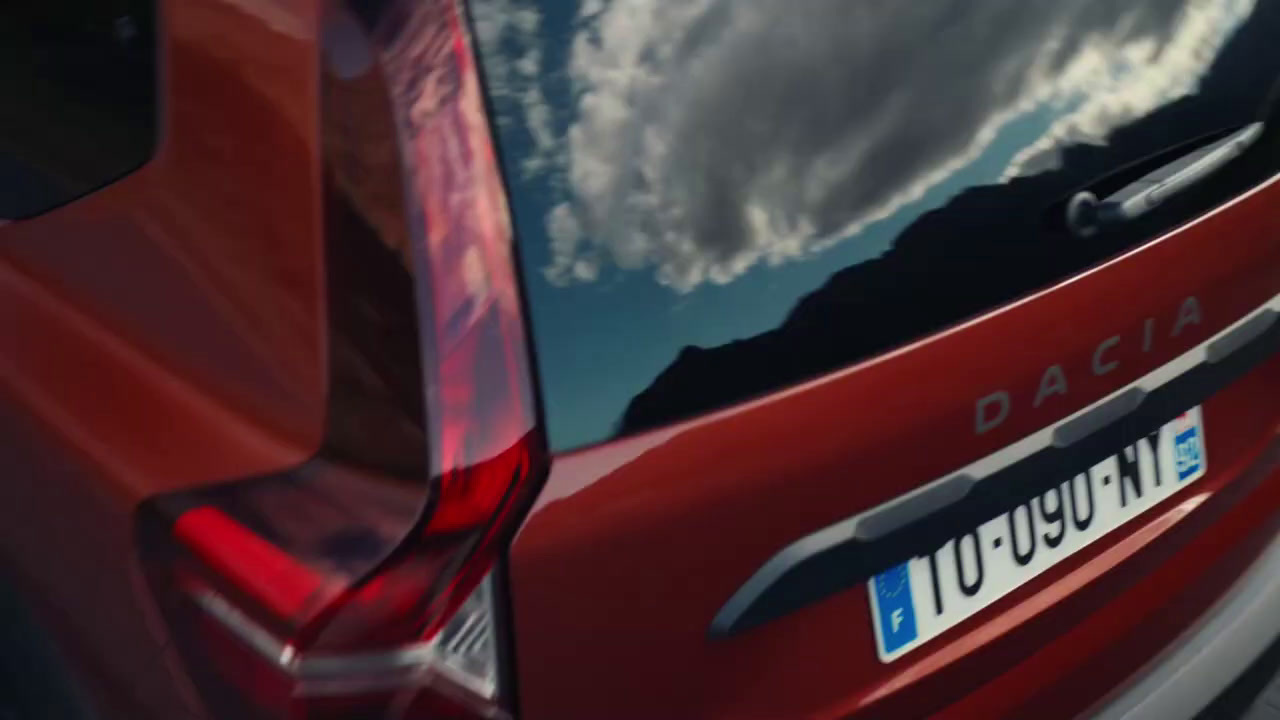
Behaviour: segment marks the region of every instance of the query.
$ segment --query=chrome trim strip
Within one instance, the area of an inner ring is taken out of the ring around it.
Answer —
[[[294,656],[294,650],[240,611],[219,594],[207,589],[193,594],[192,598],[208,615],[218,621],[251,648],[273,664],[291,674]]]
[[[728,600],[713,619],[710,630],[713,635],[729,634],[741,617],[766,591],[793,568],[808,558],[850,541],[868,539],[858,531],[860,525],[878,537],[922,517],[916,510],[927,505],[931,508],[928,514],[959,501],[984,479],[1001,470],[1055,444],[1055,438],[1078,440],[1088,434],[1073,424],[1117,401],[1121,410],[1132,402],[1128,412],[1139,406],[1143,396],[1200,365],[1219,361],[1228,354],[1246,345],[1249,339],[1236,341],[1253,331],[1253,324],[1262,324],[1258,318],[1280,312],[1280,293],[1258,308],[1176,358],[1105,397],[1073,413],[1054,425],[1047,426],[941,478],[894,499],[818,530],[787,545],[766,561]],[[957,478],[972,479],[962,494],[950,488],[957,484]],[[1270,326],[1269,321],[1249,337],[1257,337]],[[938,505],[933,501],[950,497],[950,502]],[[1089,433],[1099,428],[1095,423],[1089,422]],[[1210,347],[1216,348],[1211,356]]]
[[[484,683],[454,668],[439,655],[436,641],[440,635],[428,640],[407,644],[391,650],[366,653],[335,654],[323,653],[302,654],[242,612],[219,594],[209,589],[203,589],[190,595],[198,606],[271,664],[298,681],[300,694],[308,696],[324,696],[387,688],[405,684],[406,679],[422,678],[429,674],[438,674],[486,699],[496,698],[496,685]],[[476,592],[492,592],[490,579],[486,578]]]

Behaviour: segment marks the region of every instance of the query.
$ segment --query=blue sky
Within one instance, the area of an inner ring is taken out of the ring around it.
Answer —
[[[629,400],[651,382],[686,345],[710,347],[766,331],[779,325],[799,298],[821,285],[834,271],[884,253],[898,233],[922,213],[942,205],[967,186],[996,183],[1024,149],[1051,136],[1055,128],[1085,104],[1078,91],[1031,104],[1000,122],[993,138],[924,189],[920,197],[892,207],[892,211],[825,249],[799,253],[779,263],[752,262],[726,282],[700,282],[677,288],[658,283],[653,266],[625,269],[605,260],[591,282],[550,282],[544,272],[556,259],[545,219],[556,205],[565,201],[567,180],[563,169],[533,173],[522,170],[527,160],[542,151],[518,103],[494,96],[500,119],[498,132],[531,314],[551,445],[558,450],[593,443],[610,437]],[[551,131],[562,138],[579,119],[581,88],[574,85],[569,72],[571,45],[583,31],[574,2],[538,3],[539,25],[514,43],[508,35],[498,47],[486,46],[486,70],[493,86],[494,62],[518,63],[534,42],[540,60],[537,82],[540,99],[550,109]],[[1097,84],[1123,97],[1123,73],[1112,72]],[[1184,80],[1164,91],[1170,97],[1187,92],[1191,85]],[[931,118],[944,134],[948,128],[945,108],[937,107],[940,117]],[[957,134],[973,133],[976,127],[956,118]],[[1222,6],[1250,7],[1249,0],[1222,0]],[[977,109],[988,122],[997,106]],[[1116,117],[1112,123],[1124,121],[1123,113],[1102,107]],[[1034,47],[1002,51],[1040,52]],[[1139,79],[1148,87],[1154,85],[1150,76]],[[1023,0],[989,0],[991,5]],[[1155,97],[1150,102],[1160,104],[1170,98]],[[972,80],[980,91],[985,78]],[[999,98],[1006,104],[1019,98]]]

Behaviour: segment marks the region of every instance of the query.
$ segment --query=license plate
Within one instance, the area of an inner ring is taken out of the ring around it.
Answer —
[[[927,642],[1204,475],[1207,465],[1201,409],[1196,406],[1151,434],[1062,482],[1050,490],[951,539],[931,553],[917,557],[877,575],[868,582],[877,652],[882,662],[889,662]]]

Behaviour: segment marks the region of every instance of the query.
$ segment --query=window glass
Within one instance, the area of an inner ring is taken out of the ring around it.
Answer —
[[[708,412],[853,364],[1055,283],[1214,207],[1280,170],[1280,121],[1271,98],[1280,79],[1280,3],[1269,0],[681,0],[473,0],[470,4],[514,219],[550,441],[556,449],[575,447]],[[1231,164],[1150,212],[1085,233],[1067,225],[1067,207],[1081,191],[1111,199],[1182,157],[1265,119],[1265,133]]]
[[[94,190],[141,166],[152,154],[156,130],[156,68],[153,0],[16,0],[0,3],[0,220],[32,217]]]

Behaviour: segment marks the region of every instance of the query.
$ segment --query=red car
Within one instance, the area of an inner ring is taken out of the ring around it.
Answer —
[[[1160,718],[1266,716],[1280,655],[1280,3],[1269,0],[688,0],[55,0],[5,3],[0,18],[0,718],[522,718]]]

